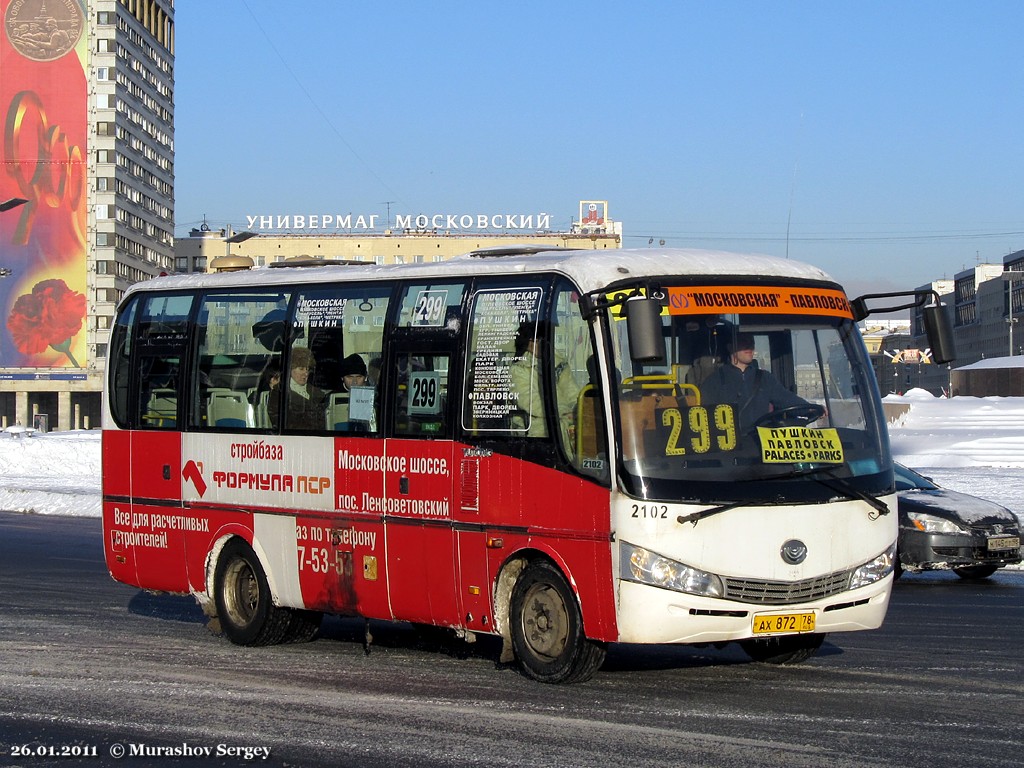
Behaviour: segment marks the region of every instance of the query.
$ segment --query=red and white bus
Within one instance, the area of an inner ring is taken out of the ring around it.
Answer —
[[[543,251],[526,247],[477,252],[441,263],[392,266],[341,264],[166,277],[132,286],[123,298],[111,336],[103,425],[103,515],[105,559],[115,580],[148,590],[193,594],[235,644],[258,645],[313,638],[324,613],[447,627],[468,640],[483,632],[503,638],[502,657],[539,681],[585,680],[600,667],[608,643],[740,644],[754,659],[785,664],[810,658],[826,634],[879,627],[887,610],[897,531],[892,464],[878,391],[851,304],[840,287],[819,269],[790,260],[690,250]],[[753,347],[760,373],[744,403],[714,383],[738,346]],[[746,411],[775,392],[757,418]]]

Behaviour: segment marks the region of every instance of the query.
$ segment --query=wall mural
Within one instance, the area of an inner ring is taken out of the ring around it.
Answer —
[[[0,213],[0,367],[82,368],[86,363],[86,268],[88,95],[86,70],[89,54],[86,14],[81,0],[0,0],[3,24],[0,33],[0,113],[3,135],[0,145],[0,204],[27,201]]]

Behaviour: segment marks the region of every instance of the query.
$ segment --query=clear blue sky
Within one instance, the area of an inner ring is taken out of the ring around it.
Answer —
[[[771,253],[820,265],[853,291],[907,289],[1024,248],[1024,65],[1024,2],[980,0],[957,2],[644,2],[522,0],[512,3],[472,2],[219,0],[176,4],[176,236],[183,237],[206,216],[211,226],[244,229],[246,214],[348,213],[385,216],[388,200],[393,214],[551,213],[553,227],[568,227],[580,199],[608,199],[610,215],[624,223],[626,246],[646,246],[650,237],[675,245]]]

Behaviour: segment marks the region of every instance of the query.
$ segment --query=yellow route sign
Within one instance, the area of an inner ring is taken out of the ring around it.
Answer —
[[[844,460],[843,446],[835,428],[815,429],[804,427],[786,427],[776,428],[758,427],[758,435],[760,442],[763,462],[768,464],[787,463],[812,463],[841,464]]]

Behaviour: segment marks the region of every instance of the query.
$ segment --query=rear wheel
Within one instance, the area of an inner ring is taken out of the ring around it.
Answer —
[[[276,608],[273,604],[266,575],[253,550],[242,539],[233,539],[223,548],[215,573],[215,597],[221,629],[231,642],[241,645],[254,646],[280,643],[287,636],[292,620],[292,612]]]
[[[513,649],[524,674],[533,679],[549,683],[568,683],[586,681],[599,669],[606,655],[606,645],[588,640],[584,635],[581,615],[575,595],[563,576],[553,565],[545,561],[538,561],[528,566],[517,579],[511,598],[510,625]]]
[[[284,609],[278,608],[277,611],[287,611],[290,615],[289,625],[282,639],[286,643],[298,643],[309,642],[315,638],[321,626],[323,614],[315,611],[295,609]]]
[[[952,569],[958,576],[964,579],[982,579],[987,578],[994,574],[998,568],[998,565],[986,564],[988,565],[965,566]]]
[[[740,643],[741,647],[754,661],[773,664],[794,664],[803,662],[812,657],[824,641],[825,634],[814,633],[803,635],[793,635],[745,640]]]

